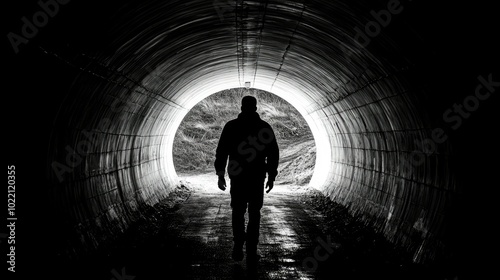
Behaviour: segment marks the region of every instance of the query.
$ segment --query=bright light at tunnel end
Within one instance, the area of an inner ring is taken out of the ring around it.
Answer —
[[[327,180],[332,169],[332,153],[331,144],[327,128],[324,123],[327,119],[322,114],[323,110],[312,110],[312,106],[316,101],[311,98],[315,94],[304,94],[305,88],[282,82],[275,82],[268,78],[260,78],[250,88],[248,82],[244,85],[246,89],[254,89],[266,91],[276,95],[285,100],[295,107],[306,121],[311,131],[314,138],[316,149],[316,160],[313,175],[309,183],[310,187],[321,190],[329,184]],[[174,181],[178,182],[178,176],[175,170],[173,159],[173,145],[176,132],[187,113],[198,103],[209,96],[218,92],[229,89],[242,87],[234,75],[225,75],[217,77],[211,75],[204,79],[200,78],[191,82],[176,94],[177,98],[176,103],[180,105],[183,109],[173,110],[168,110],[166,114],[170,116],[164,118],[170,123],[163,124],[164,128],[163,136],[165,135],[162,145],[162,154],[164,154],[164,173],[166,177],[169,174],[176,174],[166,181]]]

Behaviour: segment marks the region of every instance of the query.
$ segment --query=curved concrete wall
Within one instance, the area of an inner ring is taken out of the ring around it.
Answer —
[[[406,247],[413,252],[416,261],[431,260],[440,248],[453,198],[458,189],[449,159],[451,155],[448,141],[438,145],[437,150],[427,151],[418,145],[432,136],[433,120],[429,115],[429,90],[425,85],[425,63],[420,60],[428,55],[429,49],[405,22],[375,30],[371,42],[365,46],[356,37],[356,28],[362,28],[373,20],[370,10],[387,9],[388,2],[367,3],[347,1],[233,1],[181,1],[121,1],[111,8],[79,4],[69,7],[61,21],[82,26],[79,30],[44,44],[38,49],[48,60],[60,62],[60,73],[69,67],[73,81],[56,119],[50,142],[48,160],[51,196],[66,221],[81,237],[80,242],[91,248],[117,231],[125,229],[141,204],[153,204],[166,196],[179,183],[173,165],[171,148],[176,129],[191,107],[209,95],[223,89],[242,87],[249,81],[252,87],[275,93],[295,106],[307,120],[315,137],[318,155],[312,185],[334,200],[348,206],[353,213],[358,214],[393,241]],[[87,25],[77,22],[88,17]],[[86,17],[71,18],[79,13]]]

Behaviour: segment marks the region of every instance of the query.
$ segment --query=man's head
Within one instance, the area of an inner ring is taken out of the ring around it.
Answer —
[[[255,97],[249,96],[244,96],[242,100],[242,104],[241,108],[242,112],[256,112],[257,108],[257,101]]]

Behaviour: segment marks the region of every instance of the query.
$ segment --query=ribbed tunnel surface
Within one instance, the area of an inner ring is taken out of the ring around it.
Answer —
[[[128,227],[137,209],[143,204],[152,205],[164,198],[179,184],[172,157],[173,137],[182,119],[193,106],[204,98],[223,89],[249,87],[269,91],[287,100],[304,116],[313,133],[317,149],[316,169],[310,185],[371,223],[390,240],[409,249],[416,262],[432,261],[447,251],[458,214],[457,210],[471,181],[462,172],[474,164],[465,149],[471,127],[450,130],[451,120],[441,119],[444,111],[473,93],[480,81],[477,77],[494,80],[487,48],[460,63],[454,61],[455,54],[474,46],[478,50],[473,37],[455,50],[449,39],[458,33],[467,37],[477,33],[448,28],[445,35],[438,31],[450,26],[439,20],[452,8],[426,5],[409,1],[378,1],[369,3],[345,1],[136,1],[131,0],[105,4],[84,2],[59,3],[59,10],[28,44],[21,44],[13,65],[15,80],[23,87],[45,93],[41,98],[48,107],[43,112],[41,134],[40,141],[47,153],[45,158],[34,159],[45,167],[47,182],[40,191],[57,213],[46,214],[56,217],[78,237],[68,247],[91,249]],[[479,113],[483,118],[477,131],[489,125],[486,90],[484,86]],[[460,24],[483,27],[481,34],[488,34],[489,25],[482,25],[475,20]],[[11,29],[19,32],[19,22],[14,20]],[[473,35],[488,41],[491,36]],[[463,63],[473,63],[469,69]]]

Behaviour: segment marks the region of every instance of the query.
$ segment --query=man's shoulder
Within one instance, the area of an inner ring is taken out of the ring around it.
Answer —
[[[245,121],[239,118],[238,118],[228,121],[225,125],[225,127],[228,129],[235,128],[239,128],[241,127],[249,124],[249,122],[245,122]],[[258,119],[255,119],[251,122],[250,123],[253,127],[256,123],[258,127],[264,128],[268,128],[272,129],[271,125],[266,121],[260,118],[256,118]]]
[[[237,124],[238,123],[238,119],[233,119],[228,121],[227,120],[226,126],[232,126]]]
[[[261,119],[260,118],[261,126],[264,127],[272,129],[271,125],[266,121]]]
[[[238,119],[233,119],[231,120],[226,122],[225,126],[224,124],[224,129],[226,130],[230,129],[234,129],[234,128],[239,126],[238,123]]]

